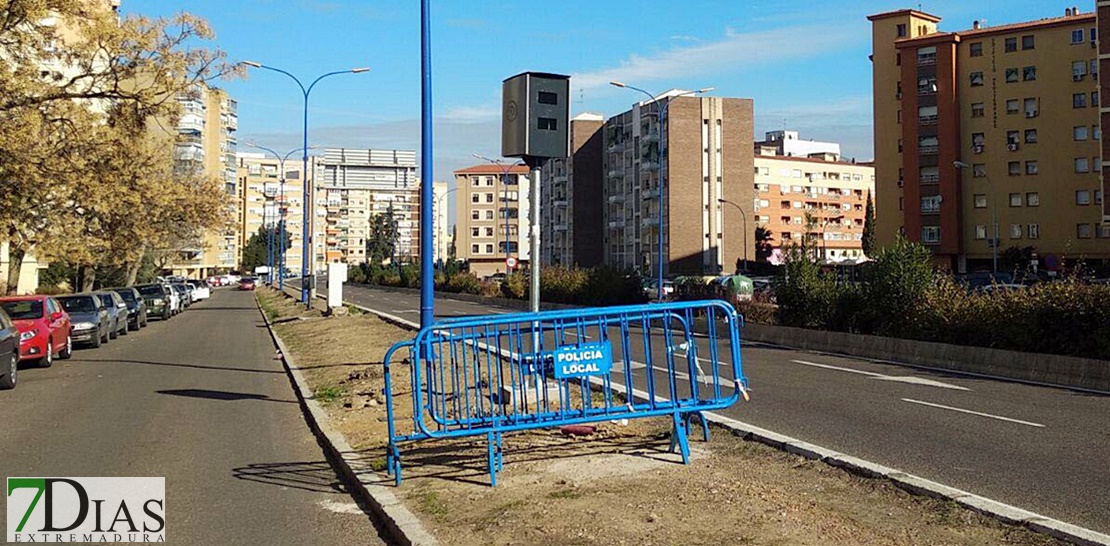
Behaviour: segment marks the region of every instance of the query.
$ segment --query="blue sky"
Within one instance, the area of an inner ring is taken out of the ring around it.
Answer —
[[[802,131],[802,137],[841,142],[846,157],[872,158],[870,38],[869,14],[910,7],[942,16],[941,30],[966,30],[976,18],[995,25],[1062,15],[1076,0],[941,0],[919,3],[894,0],[825,0],[818,9],[803,1],[701,0],[664,2],[657,0],[432,0],[432,16],[435,113],[435,179],[453,181],[452,170],[475,162],[469,154],[498,155],[500,88],[502,79],[527,70],[572,74],[573,112],[619,113],[641,98],[638,94],[606,85],[613,78],[657,93],[670,88],[716,87],[715,96],[754,98],[756,134],[785,127]],[[370,73],[340,76],[323,81],[312,94],[310,143],[326,146],[419,149],[420,83],[419,0],[123,0],[123,12],[165,17],[183,9],[208,20],[217,34],[217,44],[234,60],[251,60],[285,69],[307,80],[331,70],[370,66]],[[302,99],[293,82],[274,72],[253,71],[248,79],[221,83],[239,102],[240,151],[248,140],[283,151],[300,146]],[[1091,0],[1078,5],[1085,11],[1094,10]]]

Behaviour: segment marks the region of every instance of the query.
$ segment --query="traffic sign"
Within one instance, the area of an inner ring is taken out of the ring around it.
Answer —
[[[506,258],[506,261],[505,261],[507,268],[512,269],[516,267],[517,265],[517,259],[514,257],[509,256],[511,257]]]

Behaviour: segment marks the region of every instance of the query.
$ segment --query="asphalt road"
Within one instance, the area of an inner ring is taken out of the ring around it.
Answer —
[[[742,346],[743,371],[750,381],[752,401],[739,403],[723,414],[764,428],[1104,533],[1110,532],[1110,397],[1066,390],[932,372],[869,361],[751,344]],[[347,286],[343,299],[415,322],[419,322],[419,296],[415,293]],[[471,302],[436,298],[436,317],[510,313],[515,311]]]
[[[0,393],[0,473],[4,476],[90,477],[99,476],[153,476],[166,478],[166,539],[172,544],[383,544],[369,518],[347,493],[311,434],[250,292],[214,290],[212,297],[167,322],[151,322],[148,328],[122,337],[99,349],[78,350],[71,361],[56,361],[52,368],[21,370],[17,389]]]

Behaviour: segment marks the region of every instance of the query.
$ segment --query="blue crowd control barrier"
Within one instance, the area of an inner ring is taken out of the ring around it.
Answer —
[[[491,485],[496,485],[497,472],[502,466],[502,435],[507,432],[623,419],[672,416],[671,452],[678,448],[685,463],[689,461],[688,433],[692,419],[700,421],[705,441],[710,434],[700,412],[725,408],[747,395],[747,381],[742,374],[739,331],[743,320],[729,304],[715,300],[444,319],[419,331],[414,339],[393,345],[384,357],[385,393],[389,434],[387,468],[398,486],[401,482],[400,444],[419,440],[486,435]],[[399,433],[395,406],[392,364],[398,352],[405,353],[411,387],[403,390],[412,402],[411,430]],[[694,321],[705,321],[706,334],[693,333]]]

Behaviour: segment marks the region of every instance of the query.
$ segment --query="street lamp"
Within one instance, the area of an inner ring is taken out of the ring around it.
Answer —
[[[747,260],[748,250],[747,225],[746,212],[736,203],[719,197],[718,203],[723,204],[728,204],[733,206],[742,214],[743,226],[742,236],[744,243],[743,270],[747,273]]]
[[[998,269],[997,270],[998,253],[997,249],[998,243],[998,226],[996,214],[996,201],[993,186],[988,176],[984,173],[984,178],[988,186],[989,193],[988,198],[990,202],[991,211],[992,233],[992,239],[989,244],[992,248],[992,276],[997,275]],[[953,162],[954,166],[959,169],[973,169],[972,165],[958,160]]]
[[[641,93],[649,97],[650,101],[656,104],[657,111],[656,115],[660,141],[660,150],[657,182],[658,188],[658,224],[657,228],[658,248],[658,300],[663,300],[665,296],[663,279],[664,275],[664,261],[663,256],[664,252],[663,233],[663,207],[664,193],[663,189],[664,171],[664,155],[662,151],[664,120],[672,100],[683,96],[706,93],[713,90],[713,86],[692,91],[687,91],[669,97],[661,107],[658,102],[663,95],[654,95],[640,88],[612,80],[610,84],[617,87],[630,89]]]
[[[273,281],[274,255],[277,255],[277,266],[279,270],[279,289],[284,289],[284,262],[285,250],[284,246],[285,224],[285,211],[284,188],[286,173],[284,166],[286,160],[293,154],[299,151],[307,151],[303,148],[294,149],[283,155],[271,149],[252,142],[246,142],[248,146],[266,151],[278,158],[279,164],[279,175],[280,195],[279,226],[277,249],[275,254],[275,245],[273,239],[273,229],[270,230],[268,249],[269,261],[269,277],[268,282],[272,287]],[[306,147],[308,149],[317,149],[316,145]],[[302,214],[306,210],[302,206]]]
[[[512,164],[508,164],[500,159],[494,160],[473,152],[472,156],[480,160],[496,165],[501,173],[502,191],[506,193],[506,197],[502,199],[498,196],[498,201],[503,201],[505,204],[505,248],[506,268],[508,269],[508,259],[511,255],[510,248],[510,227],[508,209],[507,182],[508,172],[515,167],[526,165],[522,160]],[[518,196],[517,200],[518,206],[518,219],[519,217],[519,183],[518,186]],[[538,207],[539,203],[533,203],[529,206]],[[535,248],[530,251],[535,253]]]
[[[455,192],[460,188],[456,186],[439,195],[436,199],[436,209],[432,212],[437,216],[441,213],[438,211],[443,211],[445,220],[444,227],[446,227],[446,212],[442,208],[443,205],[442,200],[448,195]],[[436,248],[436,241],[434,240],[435,230],[433,224],[433,248]]]
[[[310,93],[317,83],[323,79],[332,76],[349,73],[356,74],[367,72],[371,69],[364,67],[326,73],[319,76],[306,87],[296,76],[284,70],[251,61],[244,61],[243,64],[250,67],[269,70],[283,74],[292,79],[301,89],[303,97],[303,155],[302,159],[303,195],[304,204],[302,214],[303,218],[302,227],[302,301],[307,309],[311,309],[311,301],[309,295],[309,261],[312,250],[311,245],[312,241],[311,230],[309,222],[310,214],[311,195],[308,176],[308,124],[309,102]]]

